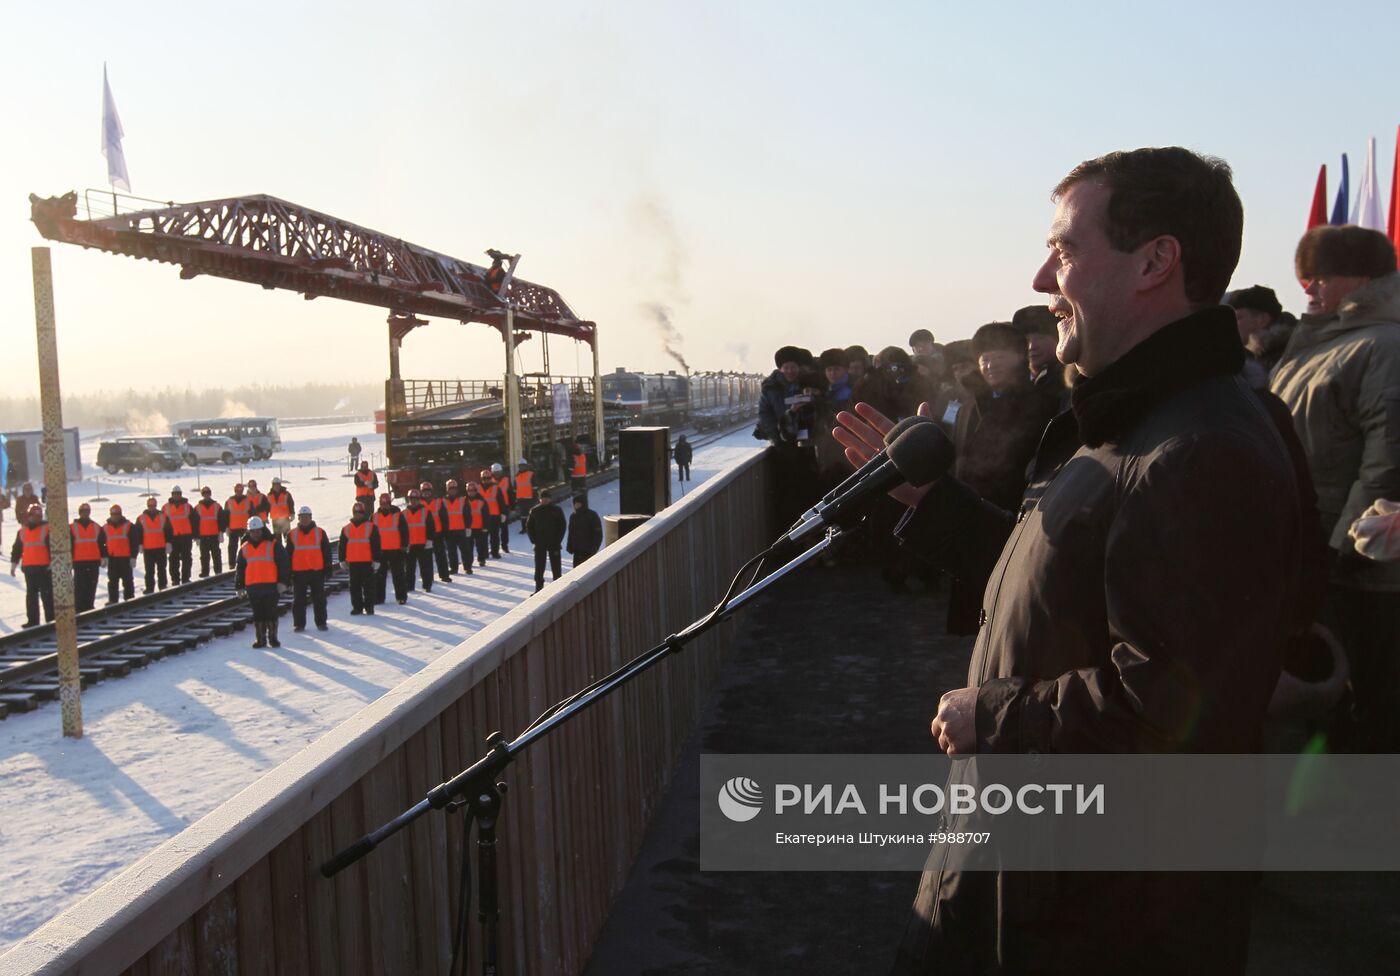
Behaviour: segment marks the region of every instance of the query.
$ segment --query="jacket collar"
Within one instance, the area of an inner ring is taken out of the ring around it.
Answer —
[[[1075,385],[1071,397],[1071,405],[1083,442],[1092,448],[1121,437],[1159,403],[1172,394],[1214,376],[1237,374],[1243,366],[1244,356],[1232,310],[1222,305],[1197,311],[1158,330],[1099,373]]]

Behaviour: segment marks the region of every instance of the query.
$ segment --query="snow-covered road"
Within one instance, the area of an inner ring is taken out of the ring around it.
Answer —
[[[83,691],[84,739],[63,740],[55,704],[0,721],[0,951],[321,735],[533,593],[533,559],[523,538],[511,553],[469,577],[412,594],[407,606],[385,605],[373,618],[349,617],[348,594],[330,598],[330,632],[294,634],[284,626],[281,649],[252,650],[248,630]],[[285,454],[244,470],[265,489],[280,469],[298,503],[311,505],[328,531],[337,535],[353,494],[349,479],[322,466],[326,481],[313,481],[315,456],[329,457],[356,434],[367,452],[382,450],[382,439],[356,425],[284,429]],[[745,431],[695,452],[694,485],[754,454],[762,446]],[[6,574],[0,584],[0,632],[14,629],[23,619],[23,589]],[[102,481],[102,492],[131,511],[146,488],[144,477]],[[591,503],[603,515],[617,512],[616,482],[591,491]],[[216,468],[217,498],[227,495],[238,473]],[[70,485],[73,506],[96,493],[89,482]],[[192,470],[175,474],[188,494],[195,486]],[[177,481],[152,483],[161,492]],[[14,525],[6,521],[6,543]]]

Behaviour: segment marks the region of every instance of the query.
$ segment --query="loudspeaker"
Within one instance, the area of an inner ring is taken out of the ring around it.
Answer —
[[[631,427],[619,431],[619,446],[620,515],[654,515],[670,505],[669,427]]]

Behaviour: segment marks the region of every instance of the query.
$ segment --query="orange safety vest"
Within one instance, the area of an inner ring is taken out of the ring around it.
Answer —
[[[245,562],[244,587],[259,584],[276,584],[278,580],[278,572],[274,554],[274,539],[265,536],[261,543],[244,542],[240,552]]]
[[[173,503],[168,503],[161,509],[169,521],[170,534],[175,537],[191,536],[193,532],[192,528],[190,507],[187,502],[177,506]]]
[[[529,471],[517,472],[515,476],[516,495],[518,499],[529,499],[534,497],[533,486],[533,472]]]
[[[270,493],[267,496],[270,506],[269,517],[273,519],[290,519],[292,514],[289,493],[284,491],[276,494]]]
[[[45,523],[33,528],[26,527],[21,530],[22,553],[21,566],[26,567],[38,567],[50,565],[51,560],[49,545],[49,525]]]
[[[400,512],[396,509],[388,513],[376,511],[373,521],[379,533],[381,549],[383,551],[398,550],[402,545],[401,534],[398,527]]]
[[[245,496],[249,501],[252,513],[256,514],[261,508],[267,497],[265,493],[255,492]]]
[[[374,526],[367,520],[357,525],[353,522],[347,524],[342,531],[346,541],[345,552],[341,555],[346,563],[371,563],[373,559],[371,536]]]
[[[443,501],[448,518],[448,531],[464,531],[467,527],[465,517],[467,497],[463,496],[445,498]]]
[[[481,497],[486,501],[488,513],[492,516],[499,516],[501,513],[501,506],[497,490],[498,486],[494,483],[490,485],[483,485],[480,489]]]
[[[74,520],[69,527],[72,535],[72,558],[74,562],[97,562],[102,558],[98,543],[98,537],[100,530],[99,524],[94,521],[89,521],[87,528],[83,527],[80,520]]]
[[[420,506],[417,513],[410,507],[403,512],[403,516],[409,526],[409,546],[421,546],[427,543],[427,521],[429,513],[427,509]]]
[[[217,536],[219,532],[219,516],[221,509],[217,502],[211,501],[208,507],[202,502],[198,503],[195,507],[197,513],[200,517],[199,528],[199,536],[204,537]]]
[[[446,528],[445,521],[446,511],[444,501],[446,500],[440,498],[436,498],[426,502],[424,506],[432,515],[435,531],[440,535]]]
[[[487,504],[485,500],[479,496],[474,498],[468,496],[467,499],[471,512],[471,529],[478,530],[484,529],[485,525],[484,516],[487,508]]]
[[[354,478],[356,486],[356,497],[373,496],[375,475],[372,471],[356,471]]]
[[[225,502],[225,507],[228,513],[228,530],[233,531],[245,530],[252,511],[252,502],[248,496],[232,496]]]
[[[572,477],[586,477],[587,473],[587,458],[585,453],[574,454]]]
[[[291,564],[294,571],[325,570],[324,554],[322,549],[323,531],[318,525],[308,532],[298,526],[292,529],[291,538],[293,545],[292,560]]]
[[[138,524],[142,531],[142,547],[148,550],[163,549],[166,544],[166,517],[158,512],[153,518],[148,511],[141,514],[138,518]]]
[[[131,549],[129,535],[131,525],[130,521],[123,521],[120,526],[115,525],[109,520],[104,525],[107,538],[107,551],[109,557],[120,558],[126,558],[131,556]]]

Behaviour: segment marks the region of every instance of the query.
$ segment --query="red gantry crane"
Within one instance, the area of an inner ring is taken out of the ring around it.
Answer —
[[[44,238],[180,266],[181,278],[209,275],[299,292],[308,300],[328,296],[389,309],[390,392],[385,404],[389,419],[403,415],[403,385],[399,370],[399,351],[403,338],[427,316],[486,324],[502,332],[506,355],[506,439],[509,457],[521,456],[521,426],[514,346],[533,332],[560,335],[589,344],[593,357],[595,443],[603,444],[603,417],[596,323],[579,319],[555,290],[513,276],[519,256],[487,251],[494,263],[486,268],[268,195],[255,195],[184,204],[119,198],[152,207],[136,209],[107,191],[89,191],[84,197],[84,216],[80,217],[77,191],[51,198],[30,195],[32,220]]]

